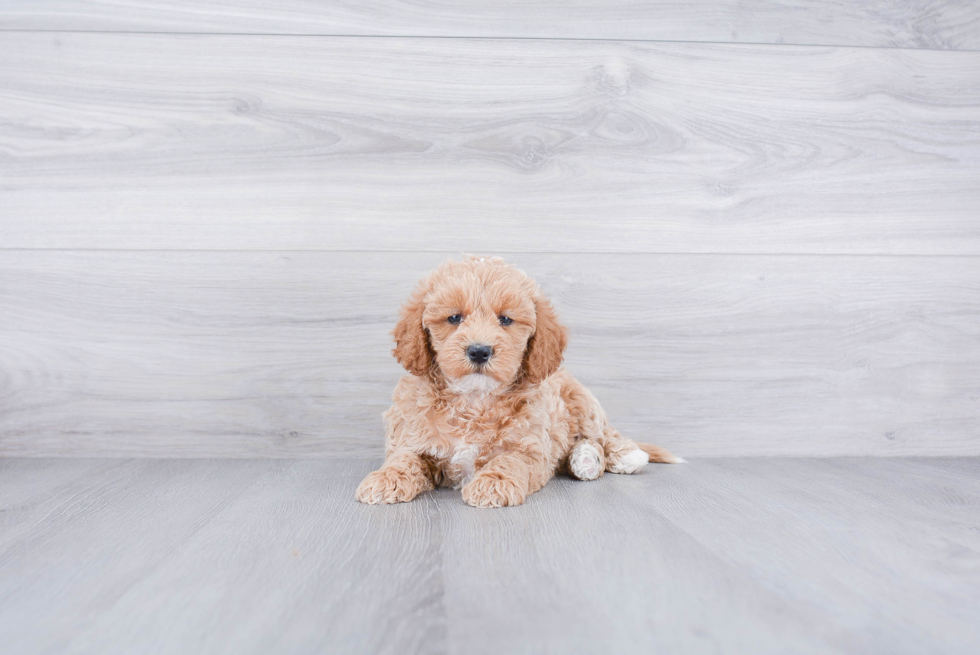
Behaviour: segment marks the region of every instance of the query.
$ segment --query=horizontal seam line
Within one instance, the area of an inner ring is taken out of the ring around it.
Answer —
[[[419,35],[373,34],[288,33],[238,32],[185,32],[163,31],[118,30],[30,29],[0,28],[0,33],[39,33],[142,35],[256,37],[350,38],[423,40],[430,39],[457,40],[518,41],[557,41],[580,42],[641,43],[654,43],[708,45],[791,47],[812,48],[839,48],[942,52],[954,53],[959,52],[978,53],[980,49],[968,48],[947,48],[881,45],[794,43],[712,41],[663,39],[575,37],[473,36]]]
[[[510,255],[544,255],[567,256],[611,255],[626,256],[712,256],[787,257],[797,256],[814,257],[887,257],[980,258],[980,254],[946,253],[887,253],[865,252],[854,253],[784,252],[700,252],[678,251],[561,251],[495,250],[490,253],[477,256]],[[222,249],[217,248],[10,248],[0,248],[0,253],[32,252],[145,253],[265,253],[270,254],[281,253],[392,254],[442,254],[451,256],[469,254],[462,251],[448,249],[432,250],[394,250],[298,249],[283,248],[263,249],[237,248]]]

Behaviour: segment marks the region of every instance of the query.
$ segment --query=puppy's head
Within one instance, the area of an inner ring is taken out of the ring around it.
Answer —
[[[397,344],[392,353],[408,371],[419,376],[443,376],[451,390],[461,393],[476,391],[491,391],[519,382],[538,383],[560,367],[567,340],[567,329],[561,326],[553,309],[534,281],[497,258],[470,257],[462,261],[450,261],[422,280],[402,310],[402,317],[392,333]]]

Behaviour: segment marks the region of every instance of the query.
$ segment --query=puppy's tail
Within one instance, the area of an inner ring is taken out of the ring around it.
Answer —
[[[675,456],[665,449],[656,445],[641,443],[637,443],[638,447],[647,454],[651,463],[667,463],[671,464],[684,463],[687,461],[682,458]]]

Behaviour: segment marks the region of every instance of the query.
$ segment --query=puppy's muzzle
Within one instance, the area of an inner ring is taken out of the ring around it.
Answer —
[[[489,360],[493,353],[493,349],[491,346],[484,344],[471,344],[466,350],[467,358],[473,363],[477,365],[483,365]]]

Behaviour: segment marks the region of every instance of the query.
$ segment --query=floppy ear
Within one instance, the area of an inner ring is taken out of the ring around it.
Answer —
[[[529,340],[527,344],[522,368],[525,379],[533,383],[539,383],[554,372],[561,364],[563,360],[563,351],[567,345],[568,337],[568,330],[559,323],[557,314],[547,299],[539,294],[535,297],[536,325],[536,331]]]
[[[392,332],[396,345],[392,352],[396,359],[406,370],[415,375],[422,377],[430,374],[434,361],[434,356],[427,332],[423,325],[424,298],[428,291],[428,284],[423,281],[415,291],[401,310],[401,318]]]

